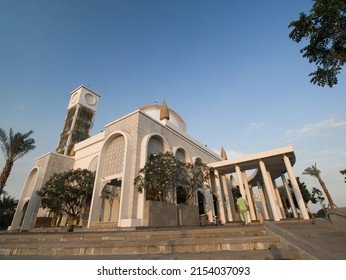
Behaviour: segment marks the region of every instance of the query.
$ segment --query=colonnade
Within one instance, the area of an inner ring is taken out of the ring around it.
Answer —
[[[222,161],[216,164],[210,164],[213,181],[210,181],[212,191],[218,202],[218,206],[219,218],[221,223],[232,222],[237,220],[237,218],[232,191],[232,188],[238,188],[240,193],[247,201],[249,208],[249,221],[253,221],[260,220],[260,214],[266,220],[270,220],[279,221],[287,218],[280,194],[275,181],[277,179],[281,179],[289,204],[293,218],[310,219],[295,176],[289,156],[286,154],[275,154],[275,165],[272,157],[268,160],[264,157],[254,157],[237,161]],[[254,196],[253,189],[256,185],[258,189],[257,204]],[[289,188],[286,175],[291,183],[292,191]],[[298,206],[298,210],[295,205],[292,193],[296,200]],[[254,173],[250,175],[247,174],[250,170]],[[270,165],[265,162],[271,160]],[[277,170],[282,170],[280,175]]]

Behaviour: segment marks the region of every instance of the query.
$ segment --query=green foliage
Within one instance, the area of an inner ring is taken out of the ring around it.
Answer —
[[[58,215],[63,212],[69,215],[72,219],[76,219],[81,212],[83,206],[91,200],[95,178],[95,172],[92,172],[86,169],[78,169],[74,170],[70,170],[60,173],[56,173],[48,179],[43,188],[36,193],[41,197],[41,207],[50,209],[50,210]]]
[[[303,199],[306,205],[310,200],[311,202],[311,194],[304,182],[301,182],[299,177],[295,178],[297,179],[298,185],[302,195]],[[289,182],[289,186],[291,183],[292,182]]]
[[[308,175],[318,178],[320,178],[320,175],[321,171],[317,168],[317,164],[315,162],[315,165],[313,165],[310,167],[306,168],[302,174],[304,175]]]
[[[301,182],[299,177],[296,177],[296,178],[298,185],[299,188],[302,195],[303,200],[306,206],[309,202],[312,202],[313,204],[317,203],[317,200],[315,200],[315,196],[319,193],[315,191],[314,193],[310,192],[304,182]],[[289,204],[289,200],[287,195],[286,192],[283,187],[280,187],[279,189],[280,195],[284,204],[288,206]],[[292,195],[292,198],[296,207],[298,208],[298,204],[294,195]],[[290,180],[288,180],[288,184],[289,188],[291,191],[292,193],[292,184]]]
[[[194,164],[188,163],[186,163],[187,174],[186,183],[186,184],[182,186],[185,188],[187,195],[186,202],[187,204],[191,204],[195,193],[197,190],[202,189],[205,187],[210,177],[209,174],[209,167],[205,164],[199,159],[197,159]]]
[[[322,202],[326,199],[323,197],[323,193],[318,189],[314,187],[313,188],[310,196],[310,200],[313,204],[317,204],[315,203],[320,202],[322,205]]]
[[[160,153],[152,155],[150,157],[143,168],[139,170],[137,177],[134,179],[134,183],[137,187],[138,192],[141,193],[145,190],[150,192],[154,194],[154,200],[160,201],[164,201],[164,195],[166,191],[170,188],[176,188],[186,184],[186,179],[187,175],[186,171],[185,164],[170,153],[166,152],[167,153]]]
[[[305,39],[309,40],[309,44],[300,50],[303,56],[308,59],[310,63],[315,63],[317,66],[317,70],[309,74],[312,78],[309,82],[322,86],[328,85],[330,88],[338,83],[337,77],[346,61],[346,0],[313,0],[314,3],[309,15],[301,12],[299,19],[290,23],[289,26],[294,28],[289,35],[290,39],[298,43]]]
[[[12,127],[9,131],[8,136],[5,131],[0,128],[0,145],[5,158],[5,165],[0,175],[0,194],[1,194],[6,184],[7,180],[10,175],[14,162],[18,159],[22,157],[26,154],[31,150],[35,149],[35,141],[33,138],[29,138],[33,131],[31,130],[28,132],[23,134],[18,132],[16,133],[13,132]]]
[[[134,183],[137,187],[138,192],[142,193],[145,189],[147,193],[147,199],[150,199],[150,194],[153,194],[152,200],[165,201],[165,195],[171,188],[174,189],[181,187],[185,190],[186,196],[186,204],[192,203],[191,202],[196,190],[204,187],[204,183],[208,181],[209,177],[209,170],[207,166],[198,159],[195,164],[185,163],[181,161],[169,152],[168,152],[151,155],[143,168],[139,170],[137,177],[134,179]]]
[[[2,194],[0,197],[0,229],[6,229],[11,225],[12,221],[18,202],[19,201],[13,198],[13,197]]]
[[[306,168],[302,174],[305,175],[309,175],[315,177],[319,182],[326,196],[329,203],[329,207],[334,208],[336,207],[330,194],[324,182],[321,178],[320,173],[321,175],[321,171],[317,168],[317,164],[315,162],[315,165],[313,165],[310,167]]]
[[[4,130],[0,128],[0,138],[1,148],[5,157],[6,161],[11,161],[13,162],[22,157],[31,150],[35,149],[35,141],[33,138],[29,138],[29,136],[34,132],[31,130],[28,132],[23,134],[18,132],[16,133],[13,132],[12,128],[10,128],[8,136]]]

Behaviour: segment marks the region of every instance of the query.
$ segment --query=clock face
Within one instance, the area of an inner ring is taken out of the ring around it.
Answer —
[[[88,93],[87,92],[84,96],[84,100],[85,100],[87,104],[91,105],[95,105],[96,103],[96,99],[92,94]]]

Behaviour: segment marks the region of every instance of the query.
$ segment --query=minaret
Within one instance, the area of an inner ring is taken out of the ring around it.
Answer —
[[[84,140],[90,137],[91,132],[93,125],[94,118],[100,96],[86,87],[82,85],[72,92],[70,100],[67,111],[67,115],[65,121],[64,127],[61,133],[58,148],[57,146],[56,152],[61,154],[68,155],[73,154],[73,148],[75,144]]]
[[[225,160],[229,159],[227,157],[227,156],[226,152],[222,146],[221,151],[221,157]]]
[[[160,117],[161,122],[163,120],[168,120],[170,119],[169,110],[165,101],[164,100],[161,106]]]

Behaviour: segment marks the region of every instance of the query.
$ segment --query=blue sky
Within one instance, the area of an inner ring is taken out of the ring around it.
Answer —
[[[316,163],[337,205],[346,206],[346,185],[339,171],[346,168],[345,138],[346,134],[345,91],[346,85],[345,70],[339,77],[339,84],[332,88],[321,88],[310,84],[308,75],[315,68],[298,52],[305,44],[296,44],[288,38],[290,21],[297,19],[300,12],[308,12],[312,4],[310,0],[233,1],[179,0],[125,0],[93,0],[50,0],[0,0],[0,92],[1,96],[0,127],[8,131],[11,126],[15,131],[25,132],[33,128],[37,148],[15,163],[14,168],[5,190],[11,195],[19,198],[26,176],[33,166],[35,158],[56,149],[66,113],[70,92],[82,84],[99,93],[101,97],[92,134],[103,130],[104,125],[156,100],[160,103],[164,100],[183,117],[192,136],[219,153],[222,146],[226,149],[229,158],[292,145],[295,149],[297,160],[294,170],[310,189],[319,186],[316,179],[301,175],[304,169]],[[4,159],[1,155],[0,162],[2,168]]]

